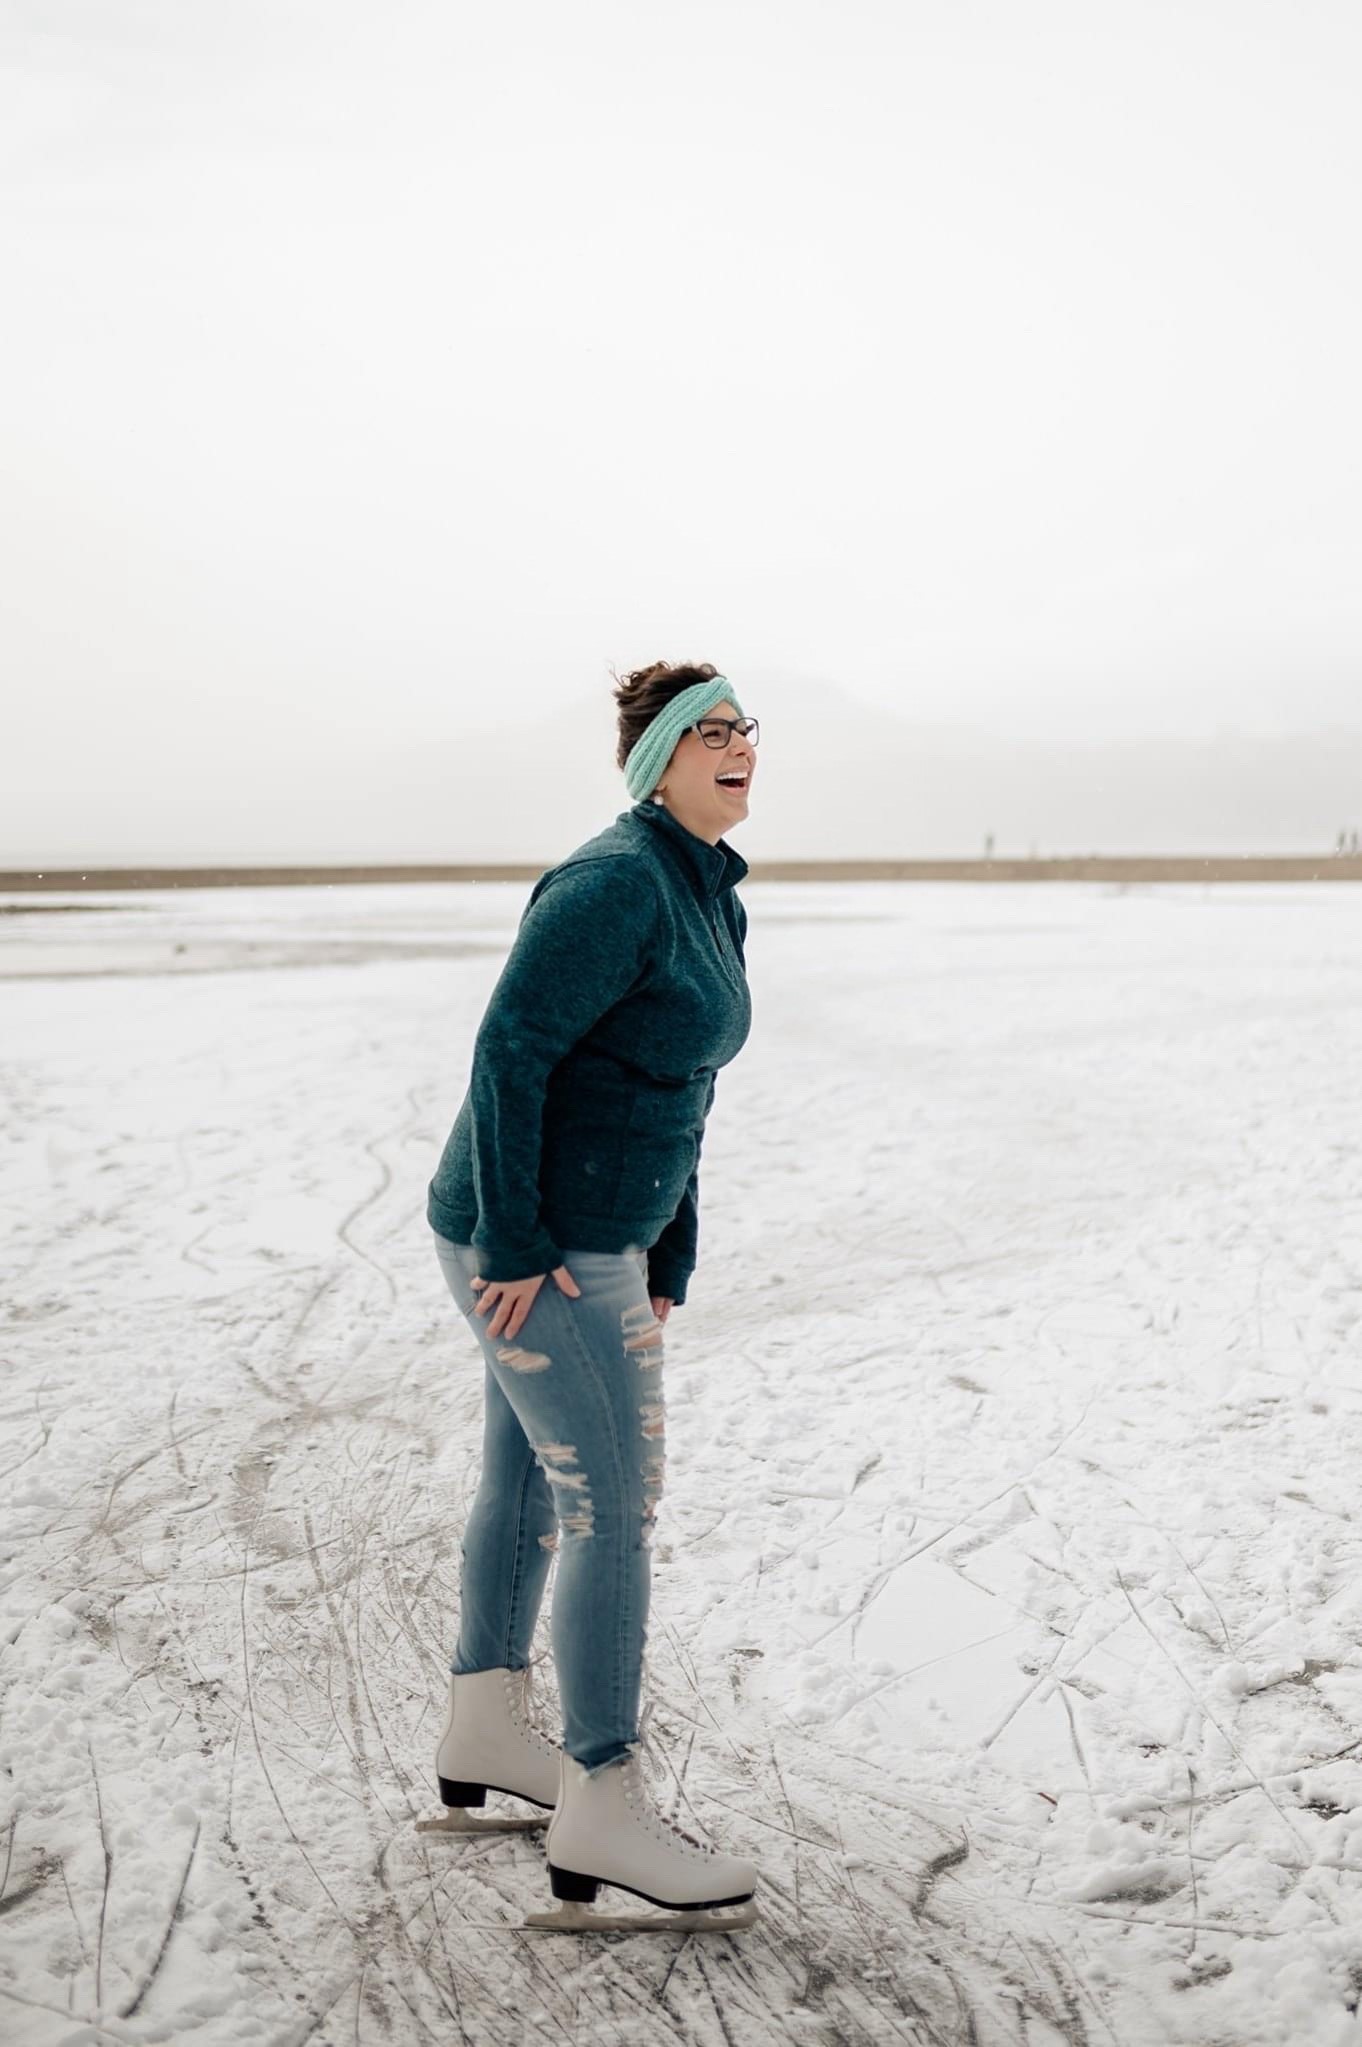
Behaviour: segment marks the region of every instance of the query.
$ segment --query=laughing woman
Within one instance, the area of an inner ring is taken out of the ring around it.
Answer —
[[[554,1896],[589,1903],[602,1882],[687,1912],[751,1899],[758,1870],[665,1822],[648,1800],[636,1756],[652,1544],[664,1470],[663,1327],[697,1265],[699,1153],[718,1071],[742,1049],[752,1022],[744,959],[746,911],[735,889],[748,867],[722,834],[747,816],[759,731],[715,668],[657,663],[617,681],[618,761],[634,806],[539,877],[475,1038],[469,1086],[429,1187],[427,1215],[446,1282],[485,1356],[485,1421],[482,1477],[463,1534],[459,1640],[451,1664],[451,1714],[436,1760],[445,1805],[480,1805],[489,1787],[556,1808],[546,1838]],[[528,1722],[523,1682],[553,1550],[559,1550],[550,1635],[565,1723],[561,1752]]]

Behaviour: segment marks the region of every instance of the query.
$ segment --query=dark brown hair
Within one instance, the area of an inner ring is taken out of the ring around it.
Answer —
[[[616,684],[614,695],[618,710],[619,734],[617,752],[617,767],[625,768],[629,754],[653,718],[674,697],[697,683],[717,678],[721,672],[712,663],[671,665],[658,660],[649,666],[620,677],[612,670]]]

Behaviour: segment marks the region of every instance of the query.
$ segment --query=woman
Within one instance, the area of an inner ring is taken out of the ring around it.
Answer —
[[[650,1548],[664,1465],[663,1323],[685,1299],[698,1243],[698,1161],[717,1070],[737,1056],[751,1028],[744,958],[746,911],[734,890],[748,866],[721,835],[747,815],[759,732],[713,665],[671,667],[661,661],[618,682],[618,756],[634,806],[537,880],[475,1039],[470,1084],[429,1188],[427,1213],[443,1273],[486,1358],[484,1462],[463,1538],[460,1633],[451,1668],[451,1715],[436,1761],[445,1805],[482,1805],[487,1787],[557,1806],[546,1837],[554,1896],[589,1903],[602,1881],[684,1910],[750,1899],[758,1871],[671,1826],[649,1804],[637,1762],[638,1714],[650,1589]],[[565,1726],[561,1753],[528,1724],[522,1685],[554,1548],[559,1558],[550,1629]]]

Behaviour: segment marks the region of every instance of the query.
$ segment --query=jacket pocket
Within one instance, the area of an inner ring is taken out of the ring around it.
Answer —
[[[673,1216],[682,1198],[697,1157],[704,1092],[689,1084],[686,1088],[641,1090],[635,1095],[625,1136],[625,1155],[619,1193],[621,1211],[644,1217]]]
[[[611,1217],[615,1214],[627,1148],[622,1137],[623,1119],[599,1115],[560,1116],[545,1134],[540,1176],[541,1197],[545,1206],[568,1215]]]

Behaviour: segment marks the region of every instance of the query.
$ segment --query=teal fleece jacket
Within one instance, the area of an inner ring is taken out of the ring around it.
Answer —
[[[506,1282],[551,1271],[565,1262],[564,1249],[648,1250],[648,1292],[683,1303],[698,1253],[698,1161],[718,1069],[735,1058],[750,1032],[751,1012],[745,965],[746,910],[735,890],[748,865],[723,838],[713,845],[689,831],[662,806],[646,798],[538,878],[475,1038],[469,1085],[428,1188],[427,1221],[441,1236],[476,1247],[481,1275]]]

